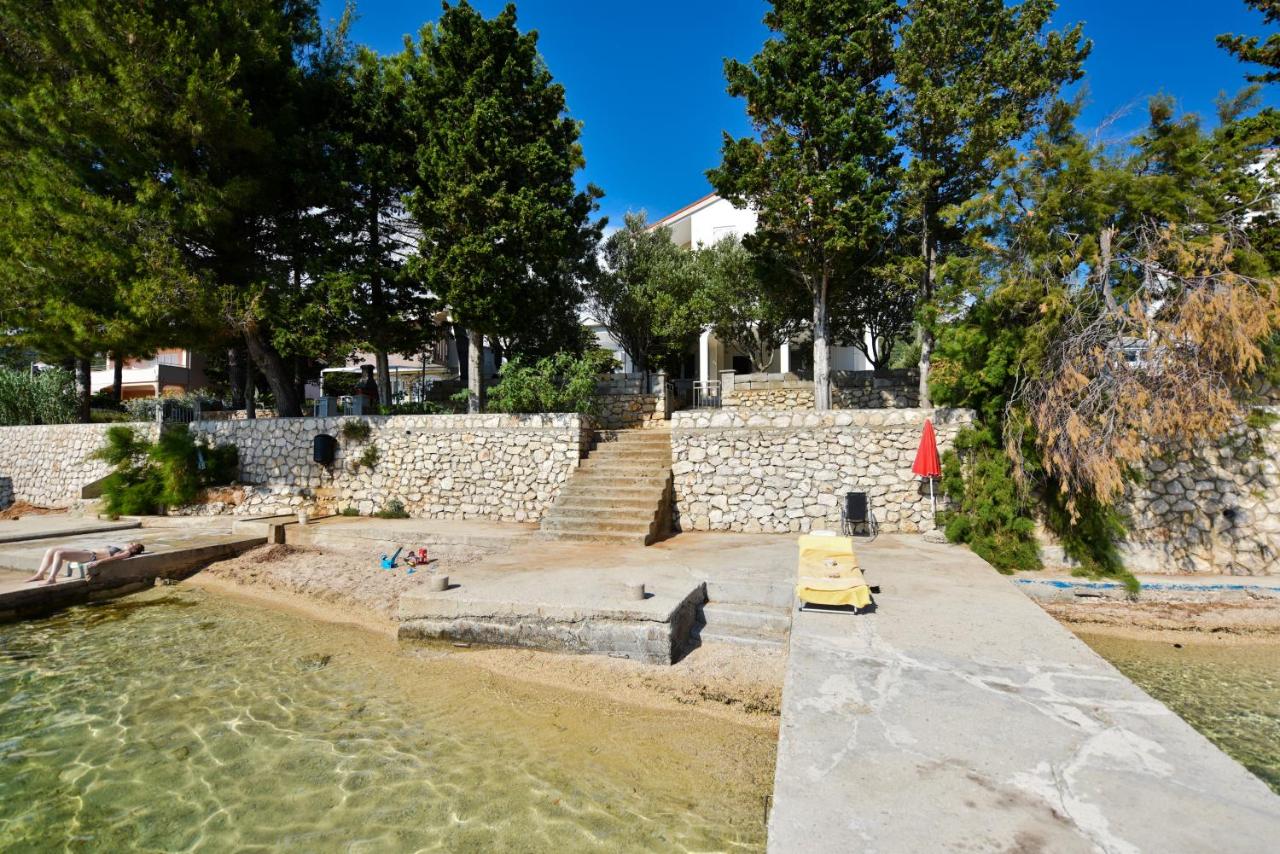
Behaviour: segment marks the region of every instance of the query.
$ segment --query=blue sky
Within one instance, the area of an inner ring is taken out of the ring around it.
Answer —
[[[704,172],[718,163],[722,131],[741,135],[749,131],[742,103],[724,93],[723,57],[750,59],[768,33],[760,22],[767,5],[759,0],[648,0],[644,3],[602,3],[597,0],[523,0],[517,3],[520,29],[538,29],[540,49],[553,74],[566,88],[570,113],[585,124],[582,138],[587,164],[584,177],[606,190],[601,209],[617,225],[624,211],[646,209],[654,219],[710,191]],[[1244,84],[1244,67],[1214,45],[1214,37],[1221,32],[1263,33],[1262,17],[1237,0],[1061,0],[1058,23],[1082,22],[1095,47],[1086,67],[1090,99],[1082,124],[1091,128],[1118,109],[1133,109],[1108,130],[1114,136],[1141,128],[1147,98],[1162,91],[1175,97],[1182,109],[1213,117],[1213,100],[1221,89],[1233,92]],[[399,51],[403,36],[438,16],[440,5],[432,0],[362,0],[354,39],[384,53]],[[486,16],[498,13],[504,0],[472,0]],[[342,2],[322,0],[322,14],[329,18],[340,14]],[[1268,102],[1280,103],[1276,93],[1268,93]]]

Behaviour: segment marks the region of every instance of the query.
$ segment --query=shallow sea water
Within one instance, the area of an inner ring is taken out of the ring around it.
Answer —
[[[1081,639],[1147,692],[1157,698],[1280,794],[1280,643],[1268,642],[1233,644],[1183,642],[1179,648],[1171,642],[1129,639],[1107,634],[1077,631]]]
[[[465,650],[403,647],[354,627],[329,625],[186,588],[159,588],[112,603],[76,608],[46,620],[0,626],[0,851],[147,851],[546,851],[761,850],[775,748],[773,733],[690,713],[651,710],[496,677],[468,665]]]

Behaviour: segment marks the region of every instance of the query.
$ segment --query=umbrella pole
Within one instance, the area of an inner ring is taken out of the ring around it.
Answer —
[[[929,479],[930,490],[931,506],[933,515],[936,516],[936,499],[934,493],[934,480],[931,476]]]

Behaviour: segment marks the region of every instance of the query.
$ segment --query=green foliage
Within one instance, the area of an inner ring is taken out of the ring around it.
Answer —
[[[391,499],[386,504],[383,509],[376,512],[373,515],[378,518],[387,519],[404,519],[410,517],[402,501],[398,499]]]
[[[602,350],[592,350],[580,358],[566,352],[542,359],[530,365],[517,358],[504,365],[500,372],[499,381],[492,389],[488,405],[490,411],[516,413],[569,413],[592,414],[598,411],[599,403],[596,392],[600,376],[612,370],[616,364],[611,354]]]
[[[894,58],[893,102],[896,140],[907,155],[895,208],[906,231],[915,234],[920,270],[919,311],[922,347],[921,364],[922,404],[928,404],[928,381],[937,319],[962,301],[951,260],[965,257],[962,248],[972,220],[954,215],[958,207],[983,195],[998,172],[1002,156],[1039,123],[1044,108],[1063,85],[1079,79],[1090,47],[1078,24],[1062,32],[1045,32],[1056,8],[1055,0],[1027,0],[1011,4],[1001,0],[906,0]]]
[[[360,515],[358,509],[354,507],[349,506],[344,508],[340,511],[340,515],[344,517],[357,517]]]
[[[369,422],[364,420],[347,420],[342,423],[339,432],[344,441],[356,443],[361,443],[367,441],[371,434],[371,426]]]
[[[237,477],[239,465],[238,450],[234,445],[211,446],[203,442],[197,442],[186,427],[165,428],[155,443],[128,426],[116,426],[107,430],[103,447],[94,452],[93,456],[111,465],[114,470],[103,481],[104,510],[111,515],[145,515],[163,512],[166,508],[194,503],[202,489],[212,486],[229,484]]]
[[[368,445],[364,450],[352,463],[353,468],[357,470],[361,468],[373,469],[378,463],[380,459],[380,453],[378,449],[375,445]]]
[[[358,374],[343,372],[330,372],[323,375],[322,392],[324,396],[340,397],[353,395],[360,378]]]
[[[698,303],[719,340],[746,352],[756,372],[765,372],[783,343],[798,334],[804,327],[810,307],[803,294],[787,277],[776,270],[760,264],[736,237],[727,237],[708,247],[701,248],[694,253],[700,273],[702,291]]]
[[[956,441],[957,450],[946,451],[943,460],[943,488],[950,501],[950,509],[939,515],[949,541],[967,544],[973,551],[1002,572],[1039,569],[1041,565],[1038,545],[1035,538],[1035,523],[1012,476],[1010,461],[991,441],[990,435],[973,429],[962,432]]]
[[[475,347],[481,335],[502,338],[537,323],[550,312],[562,318],[566,307],[579,302],[577,279],[591,266],[603,223],[590,222],[602,192],[592,184],[579,191],[573,177],[584,164],[577,123],[566,114],[564,91],[554,80],[538,52],[536,32],[519,32],[514,5],[507,5],[495,18],[486,19],[466,2],[446,6],[437,24],[423,28],[418,45],[407,48],[403,61],[408,80],[408,117],[416,138],[416,176],[407,204],[421,230],[420,255],[411,267],[427,288],[448,304],[456,321],[469,330]],[[483,376],[472,370],[469,409],[479,411],[483,401]]]
[[[639,371],[645,371],[671,353],[681,351],[701,330],[707,311],[701,306],[700,269],[695,256],[675,245],[667,229],[650,229],[643,214],[627,213],[624,227],[605,239],[602,249],[602,268],[587,282],[588,300],[592,314],[617,340]]]
[[[76,420],[77,397],[74,379],[69,372],[57,369],[49,369],[33,374],[29,371],[0,367],[0,426],[16,425],[69,423]]]
[[[1218,44],[1241,61],[1262,65],[1265,71],[1247,77],[1251,81],[1271,83],[1280,81],[1280,33],[1269,33],[1264,40],[1260,37],[1226,34],[1218,36]],[[1265,22],[1273,25],[1280,22],[1280,0],[1245,0],[1247,5],[1263,13]]]
[[[846,272],[858,268],[877,252],[888,216],[893,169],[897,163],[886,87],[893,71],[894,23],[898,15],[898,0],[775,0],[763,19],[772,34],[749,65],[729,59],[724,66],[730,95],[746,98],[755,134],[737,139],[725,134],[721,166],[707,174],[716,191],[736,204],[752,206],[758,213],[758,227],[743,243],[762,263],[790,273],[790,287],[809,299],[814,347],[815,402],[819,409],[829,408],[829,303],[838,293]]]

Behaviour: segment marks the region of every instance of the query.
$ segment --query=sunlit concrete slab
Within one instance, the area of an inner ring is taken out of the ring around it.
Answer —
[[[265,538],[230,534],[220,531],[207,532],[195,527],[138,528],[77,534],[71,537],[29,540],[0,544],[0,621],[36,616],[78,603],[122,595],[151,586],[159,578],[183,578],[213,561],[231,557],[265,542]],[[62,576],[53,584],[26,581],[38,567],[46,550],[54,546],[99,551],[110,545],[121,545],[131,541],[142,542],[147,548],[143,555],[106,564],[94,579]]]
[[[0,544],[40,539],[76,537],[140,528],[141,522],[136,519],[122,519],[115,521],[73,516],[65,514],[23,516],[16,520],[0,520]]]
[[[1273,850],[1280,835],[1280,797],[1163,705],[1152,699],[1062,627],[1010,582],[966,550],[910,538],[882,538],[858,551],[871,583],[882,585],[874,613],[854,616],[800,612],[793,618],[769,838],[769,851],[960,851],[1252,852]]]

